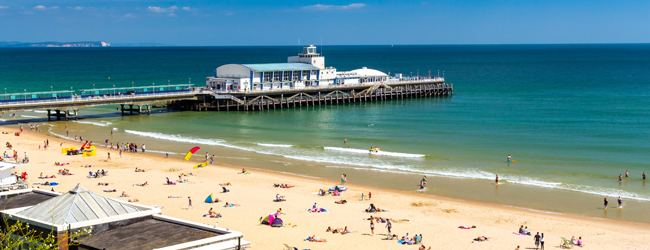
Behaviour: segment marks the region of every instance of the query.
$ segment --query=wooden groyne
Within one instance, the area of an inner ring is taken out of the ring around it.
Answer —
[[[430,81],[423,81],[413,84],[379,84],[361,86],[341,87],[335,87],[324,89],[295,89],[284,91],[265,91],[221,94],[215,93],[206,93],[196,100],[181,100],[172,102],[167,108],[182,110],[207,111],[259,111],[273,109],[278,109],[327,105],[332,105],[400,99],[411,98],[421,98],[447,96],[453,95],[453,85],[442,82]]]

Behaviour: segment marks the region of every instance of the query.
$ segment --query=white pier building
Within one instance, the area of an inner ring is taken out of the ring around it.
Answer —
[[[287,63],[253,64],[228,64],[218,67],[215,71],[214,77],[206,77],[206,87],[212,89],[219,91],[226,91],[241,92],[312,88],[322,88],[334,85],[344,85],[359,84],[369,82],[379,82],[388,80],[388,75],[382,72],[376,70],[364,68],[345,72],[337,72],[336,68],[332,67],[325,67],[325,58],[318,53],[315,46],[311,45],[304,48],[302,53],[297,56],[288,57]]]

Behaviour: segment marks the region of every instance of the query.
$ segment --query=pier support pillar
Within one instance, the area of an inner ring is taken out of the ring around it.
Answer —
[[[48,109],[47,110],[48,121],[51,121],[51,116],[50,111],[52,110]]]

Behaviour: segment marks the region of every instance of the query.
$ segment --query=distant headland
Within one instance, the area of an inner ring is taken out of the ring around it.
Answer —
[[[109,47],[112,45],[106,42],[100,41],[85,41],[81,42],[39,42],[35,43],[13,42],[0,42],[0,47]]]

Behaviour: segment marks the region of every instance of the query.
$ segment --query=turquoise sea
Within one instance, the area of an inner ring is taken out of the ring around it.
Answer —
[[[645,212],[650,206],[650,191],[641,177],[642,172],[650,172],[650,44],[623,44],[575,45],[325,46],[326,65],[343,71],[364,67],[407,75],[439,75],[454,85],[454,97],[392,100],[378,102],[249,112],[178,112],[158,110],[149,116],[120,116],[112,106],[81,110],[82,119],[77,122],[45,122],[44,111],[36,110],[17,113],[20,122],[46,124],[41,130],[60,136],[65,136],[64,125],[70,128],[71,136],[80,135],[98,141],[146,143],[148,150],[180,157],[192,146],[201,146],[197,161],[207,152],[216,156],[215,161],[225,164],[259,168],[336,180],[345,172],[351,182],[373,186],[417,191],[421,175],[428,175],[429,185],[425,193],[492,202],[513,206],[598,217],[650,222]],[[61,90],[116,86],[180,84],[189,82],[201,86],[217,66],[229,63],[261,63],[286,62],[286,57],[300,53],[300,46],[282,47],[182,47],[63,49],[0,49],[0,91],[15,92]],[[602,199],[607,196],[613,203],[619,195],[624,199],[624,209],[602,210]],[[373,146],[381,147],[383,154],[370,156],[366,150]],[[5,113],[0,124],[16,124]],[[617,177],[629,170],[630,176],[619,183]],[[505,182],[501,185],[493,185],[496,173]],[[509,153],[517,162],[506,164]],[[110,129],[117,132],[111,137]]]

